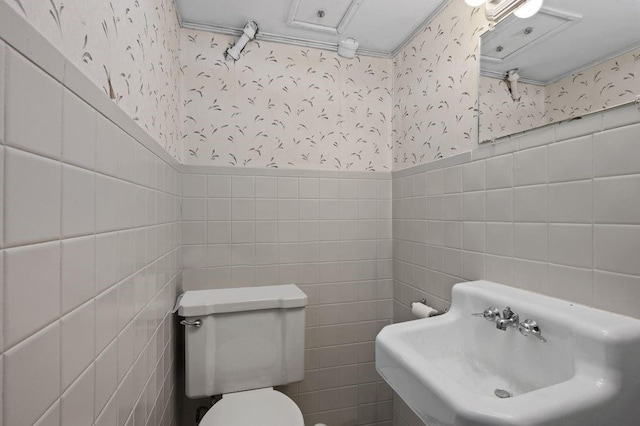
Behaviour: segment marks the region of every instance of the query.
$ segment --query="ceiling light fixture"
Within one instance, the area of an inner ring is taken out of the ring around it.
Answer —
[[[513,13],[520,18],[527,18],[532,16],[539,11],[543,3],[543,0],[465,0],[466,4],[472,7],[479,7],[484,6],[485,15],[492,27]]]
[[[528,18],[534,15],[539,11],[543,4],[543,0],[527,0],[525,4],[515,10],[514,15],[520,18]]]

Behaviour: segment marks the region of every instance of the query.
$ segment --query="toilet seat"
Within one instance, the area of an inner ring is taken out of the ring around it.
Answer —
[[[302,413],[295,403],[285,395],[270,388],[225,394],[206,414],[198,426],[250,426],[254,425],[265,426],[304,426]]]

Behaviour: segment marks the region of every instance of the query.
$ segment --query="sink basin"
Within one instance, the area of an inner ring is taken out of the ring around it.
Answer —
[[[526,426],[530,425],[561,426],[640,426],[640,321],[630,318],[486,281],[460,283],[453,287],[451,309],[444,315],[387,326],[376,337],[376,368],[381,375],[414,412],[429,426]],[[521,321],[535,319],[546,342],[521,334],[515,326],[500,331],[494,322],[472,315],[493,306],[501,311],[509,305]]]

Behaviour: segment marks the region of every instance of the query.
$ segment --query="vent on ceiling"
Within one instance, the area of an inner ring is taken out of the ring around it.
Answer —
[[[496,29],[482,35],[481,60],[491,63],[499,63],[513,58],[524,53],[529,48],[543,40],[557,35],[578,21],[580,17],[563,14],[550,10],[543,9],[531,18],[522,19],[512,16],[500,23]]]
[[[323,2],[321,8],[319,9],[317,0],[293,0],[290,11],[288,21],[289,25],[309,30],[326,32],[336,34],[343,34],[346,28],[353,17],[364,0],[335,0]]]

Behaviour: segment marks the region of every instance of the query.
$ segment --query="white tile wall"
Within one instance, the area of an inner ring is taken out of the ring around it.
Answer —
[[[514,256],[521,259],[541,261],[546,261],[548,254],[548,238],[547,224],[521,223],[516,223],[514,226]]]
[[[9,348],[60,317],[61,294],[60,275],[61,250],[59,242],[46,243],[4,250],[4,284],[5,288],[4,297],[4,349]],[[35,298],[36,293],[40,296]],[[24,314],[29,311],[29,315]]]
[[[593,135],[582,137],[550,145],[549,148],[549,182],[577,181],[583,179],[589,179],[592,175],[593,153]]]
[[[25,425],[31,425],[36,422],[49,407],[59,399],[61,390],[60,381],[60,324],[55,322],[40,332],[24,340],[19,344],[6,351],[3,356],[4,366],[3,394],[5,403],[3,416],[4,424],[20,426]]]
[[[486,189],[490,189],[509,188],[513,186],[513,154],[508,154],[497,157],[486,159],[486,169],[485,173],[486,185]]]
[[[60,402],[58,401],[52,405],[49,409],[38,421],[34,426],[56,426],[60,424]]]
[[[96,171],[108,176],[117,176],[118,172],[118,158],[117,141],[122,131],[117,126],[102,115],[98,114],[97,119],[96,148]]]
[[[514,167],[513,178],[515,186],[531,185],[545,183],[547,182],[547,146],[541,146],[541,147],[529,149],[517,152],[514,156]],[[487,163],[493,159],[486,159]]]
[[[514,189],[514,212],[513,216],[515,221],[520,222],[547,222],[548,210],[548,189],[546,185],[534,185],[532,186],[519,187]]]
[[[594,257],[595,267],[600,270],[633,275],[640,275],[640,265],[632,254],[637,253],[640,248],[640,227],[632,226],[608,225],[596,225],[594,228]]]
[[[389,174],[333,172],[284,172],[251,170],[241,171],[212,167],[209,175],[190,173],[187,167],[183,179],[183,289],[192,289],[297,283],[308,295],[305,365],[305,380],[283,388],[299,405],[308,424],[387,424],[391,418],[391,392],[374,369],[374,339],[378,330],[392,321],[392,302],[391,182]],[[194,417],[193,401],[185,401],[183,425],[191,425]]]
[[[563,223],[591,223],[594,209],[593,202],[593,184],[590,179],[585,181],[568,182],[556,184],[552,184],[548,186],[548,218],[550,222]]]
[[[593,199],[594,211],[594,221],[597,223],[640,224],[640,197],[634,195],[640,194],[640,175],[633,175],[629,176],[594,179]]]
[[[95,236],[85,237],[63,240],[61,254],[62,259],[61,276],[61,299],[62,313],[64,314],[74,309],[95,296]]]
[[[175,419],[175,362],[172,308],[180,276],[180,173],[162,160],[16,51],[0,43],[0,172],[1,202],[0,263],[0,374],[3,398],[0,408],[0,425],[134,425],[170,425]]]
[[[63,160],[67,163],[76,165],[91,170],[95,170],[96,160],[96,144],[97,122],[97,113],[93,108],[73,93],[65,90],[63,93],[63,111],[62,156]]]
[[[640,148],[637,143],[640,138],[640,124],[634,124],[594,134],[593,157],[593,176],[597,177],[636,174],[640,173],[640,164],[637,160],[640,153]]]
[[[7,147],[5,151],[5,214],[4,221],[5,237],[4,246],[6,247],[52,240],[60,238],[61,226],[61,166],[59,162]]]
[[[5,50],[6,50],[4,41],[0,39],[0,144],[5,145],[5,85],[4,83],[5,79]]]
[[[99,413],[103,410],[109,399],[114,393],[118,383],[116,374],[113,373],[117,371],[117,341],[115,340],[95,359],[95,387],[94,410],[94,416],[97,417]]]
[[[633,106],[602,112],[609,126],[587,135],[579,128],[554,134],[554,129],[525,135],[513,145],[517,151],[483,159],[484,148],[472,153],[472,160],[462,165],[462,212],[452,199],[445,198],[443,213],[437,196],[423,198],[423,188],[443,186],[453,192],[460,187],[458,174],[445,167],[441,179],[437,163],[429,165],[430,173],[419,167],[393,173],[394,320],[412,319],[408,303],[426,296],[435,307],[447,307],[451,285],[464,280],[487,279],[640,318],[640,305],[634,303],[640,295],[640,270],[636,255],[640,250],[640,152],[640,118]],[[444,223],[444,241],[441,237],[440,223]],[[426,239],[422,230],[427,227]]]
[[[84,305],[64,316],[60,321],[61,329],[61,385],[63,390],[67,388],[79,375],[83,371],[94,361],[95,355],[95,344],[94,340],[95,328],[95,305],[92,299]]]
[[[5,167],[5,147],[0,145],[0,188],[4,188],[0,193],[0,204],[5,207],[4,199],[5,195],[4,194]],[[5,208],[0,208],[0,249],[4,247],[5,234],[4,229],[4,224]],[[0,78],[0,88],[2,88],[2,78]],[[1,57],[3,49],[0,48],[0,59]],[[2,128],[0,128],[0,137],[2,137]],[[0,94],[0,104],[2,101],[1,92]],[[0,75],[2,75],[2,71],[0,71]],[[0,65],[2,65],[1,62],[1,58],[0,60]],[[0,44],[1,47],[1,41]]]
[[[73,426],[81,426],[91,424],[95,418],[94,417],[95,383],[94,366],[90,365],[82,374],[69,388],[60,398],[61,412],[61,424]]]
[[[66,238],[95,233],[96,215],[96,192],[95,173],[83,169],[68,165],[63,165],[62,171],[62,238]]]
[[[60,159],[62,151],[62,85],[13,49],[7,48],[5,53],[6,73],[5,89],[6,97],[6,144],[30,152],[54,159]]]

